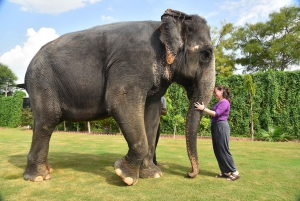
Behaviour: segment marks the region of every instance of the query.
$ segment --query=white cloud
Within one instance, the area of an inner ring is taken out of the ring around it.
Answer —
[[[106,10],[110,11],[114,11],[115,10],[111,7],[110,7]]]
[[[224,11],[224,10],[228,10],[236,19],[237,17],[236,25],[243,25],[246,23],[256,23],[260,21],[263,21],[268,18],[268,15],[273,12],[278,12],[282,6],[283,7],[289,5],[293,3],[293,0],[240,0],[238,1],[225,1],[225,2],[221,4],[220,9]]]
[[[28,66],[31,60],[41,47],[45,44],[59,37],[57,35],[55,30],[51,28],[42,28],[37,32],[32,28],[31,28],[27,30],[27,33],[28,39],[23,45],[23,46],[18,45],[14,48],[0,56],[0,63],[2,63],[8,66],[15,74],[18,78],[17,84],[18,83],[23,83],[24,81],[25,74]]]
[[[102,22],[103,21],[112,21],[115,19],[113,17],[109,16],[101,15]]]
[[[21,6],[21,10],[28,12],[46,13],[49,14],[57,14],[71,10],[73,10],[84,7],[89,4],[93,4],[97,2],[100,2],[102,0],[8,0],[11,2],[17,4]]]
[[[201,13],[200,16],[202,16],[206,19],[213,17],[218,15],[220,13],[218,11],[215,11],[205,14],[202,15]]]

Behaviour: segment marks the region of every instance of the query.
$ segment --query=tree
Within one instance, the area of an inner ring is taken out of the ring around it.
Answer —
[[[253,142],[254,138],[254,114],[253,110],[254,98],[256,91],[256,84],[253,83],[252,78],[250,74],[247,74],[243,76],[244,80],[244,86],[248,94],[250,106],[250,127],[251,127],[250,131],[252,139]]]
[[[176,133],[184,134],[185,130],[185,124],[181,122],[181,120],[180,115],[184,120],[187,114],[189,101],[188,103],[188,101],[185,89],[180,85],[173,83],[168,89],[165,95],[164,95],[166,99],[167,103],[167,115],[161,117],[161,133],[171,133],[172,130],[174,134],[174,129],[176,124]]]
[[[176,115],[172,118],[174,119],[173,122],[174,129],[173,134],[174,139],[176,134],[176,129],[178,125],[184,123],[185,119],[179,114],[177,115]]]
[[[280,12],[274,12],[269,15],[269,20],[265,23],[260,22],[255,24],[247,24],[243,27],[238,28],[233,34],[234,41],[236,41],[236,45],[235,49],[241,51],[241,56],[236,60],[237,64],[240,64],[245,67],[245,72],[252,72],[272,70],[280,70],[282,71],[286,69],[291,65],[300,64],[300,8],[295,6],[294,6],[280,8]]]
[[[221,28],[219,29],[215,27],[212,30],[212,41],[215,48],[214,50],[215,58],[216,71],[217,75],[224,76],[222,77],[227,77],[233,74],[233,72],[235,69],[235,52],[231,50],[235,49],[234,48],[234,40],[231,36],[235,29],[232,23],[221,22]]]
[[[202,138],[204,133],[209,132],[209,128],[211,123],[210,124],[211,120],[210,118],[202,117],[201,122],[200,120],[200,124],[199,126],[201,134],[201,138]]]
[[[16,75],[9,69],[9,67],[1,63],[0,64],[0,94],[4,94],[8,92],[8,91],[12,91],[12,87],[15,86],[15,82],[17,79]]]

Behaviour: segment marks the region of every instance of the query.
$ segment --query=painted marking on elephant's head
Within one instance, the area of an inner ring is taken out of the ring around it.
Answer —
[[[168,64],[172,64],[174,61],[175,57],[174,53],[173,55],[169,49],[167,49],[166,60]]]
[[[189,48],[191,51],[194,51],[200,48],[200,46],[198,45],[196,45]]]
[[[171,49],[171,48],[167,42],[166,41],[165,47],[166,45],[166,62],[169,64],[173,64],[174,61],[176,56],[176,53],[172,52]],[[183,44],[180,40],[180,43],[178,49],[181,48],[182,48]]]

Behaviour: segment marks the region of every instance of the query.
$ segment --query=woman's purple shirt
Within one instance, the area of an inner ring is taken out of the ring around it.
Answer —
[[[222,100],[218,102],[213,106],[212,110],[216,112],[216,116],[214,117],[212,117],[212,122],[225,121],[229,120],[228,119],[228,118],[230,111],[230,102],[226,99],[222,99]]]

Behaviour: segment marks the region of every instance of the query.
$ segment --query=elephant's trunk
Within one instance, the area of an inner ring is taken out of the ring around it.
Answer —
[[[213,61],[209,67],[202,71],[201,75],[196,79],[198,81],[190,92],[189,97],[190,102],[186,122],[186,142],[188,155],[191,163],[192,169],[187,176],[192,178],[196,177],[199,171],[199,166],[197,148],[197,135],[200,121],[204,112],[195,109],[194,104],[196,102],[202,103],[203,102],[206,107],[209,104],[213,91],[215,84],[215,69]]]
[[[199,166],[197,150],[197,133],[199,125],[200,120],[202,115],[203,114],[195,110],[194,105],[194,100],[193,102],[191,98],[190,102],[187,116],[186,127],[186,140],[187,152],[191,163],[192,169],[191,171],[187,173],[188,177],[194,178],[198,173],[199,171]]]

